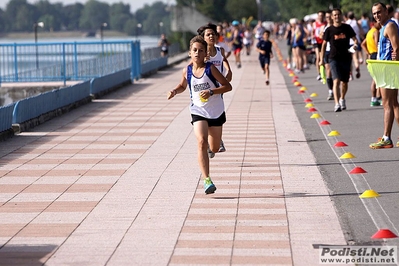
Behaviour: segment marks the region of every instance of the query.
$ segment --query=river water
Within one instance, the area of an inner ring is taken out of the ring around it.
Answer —
[[[16,87],[2,86],[0,89],[0,107],[10,104],[19,100],[39,94],[59,87],[50,86],[42,87],[22,87],[20,86]],[[148,48],[156,47],[159,40],[157,36],[143,36],[135,37],[129,36],[131,37],[109,37],[102,39],[105,41],[123,41],[140,40],[140,46],[141,50]],[[91,37],[77,37],[73,38],[43,38],[39,39],[39,43],[42,42],[55,42],[59,43],[66,42],[94,42],[99,41],[99,38]],[[31,39],[14,39],[0,38],[0,44],[19,43],[32,43],[35,41]]]
[[[159,38],[156,36],[143,36],[145,35],[137,37],[133,36],[119,37],[104,37],[103,40],[106,41],[125,41],[140,40],[141,49],[157,46]],[[96,42],[101,40],[95,37],[71,37],[69,38],[42,38],[38,39],[38,43],[43,42],[55,42],[59,43],[66,42]],[[34,43],[34,39],[20,39],[0,38],[0,44],[5,43],[7,44],[12,43]]]

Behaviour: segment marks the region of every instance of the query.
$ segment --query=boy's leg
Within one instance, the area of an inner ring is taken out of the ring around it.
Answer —
[[[198,162],[203,178],[205,178],[209,176],[209,159],[207,150],[208,148],[208,122],[204,120],[202,120],[194,122],[193,126],[195,135],[197,140],[197,150]]]
[[[265,58],[265,67],[264,65],[265,73],[266,81],[270,81],[269,80],[270,74],[269,76],[270,71],[269,66],[270,62],[270,58]]]
[[[263,58],[259,58],[260,65],[263,72],[265,75],[265,66]]]
[[[241,54],[241,50],[243,50],[239,48],[237,54],[237,56],[238,68],[242,67],[241,66],[241,56],[240,58]]]
[[[209,146],[210,146],[210,150],[215,153],[218,152],[218,151],[220,147],[220,142],[222,138],[222,126],[213,126],[208,128],[208,133],[207,131],[208,136]]]

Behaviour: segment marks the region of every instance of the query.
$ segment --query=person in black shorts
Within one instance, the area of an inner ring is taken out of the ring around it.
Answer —
[[[348,84],[351,70],[352,56],[348,49],[350,48],[350,39],[352,39],[355,44],[351,47],[355,50],[357,49],[358,45],[356,34],[350,25],[342,23],[342,13],[340,9],[336,8],[332,10],[333,24],[325,30],[323,37],[323,41],[320,58],[319,65],[324,65],[325,64],[323,59],[325,54],[327,42],[330,42],[330,53],[329,60],[333,83],[333,91],[335,104],[334,109],[335,112],[339,112],[346,109],[346,102],[345,97],[348,90]]]
[[[259,41],[256,47],[258,52],[259,52],[259,61],[262,69],[266,77],[266,85],[269,85],[269,79],[270,73],[269,68],[270,60],[273,56],[272,49],[272,44],[270,40],[269,41],[270,31],[266,30],[263,34],[263,38]]]
[[[168,48],[170,44],[165,35],[163,34],[162,33],[161,38],[158,44],[158,45],[161,49],[161,56],[164,57],[168,55]]]

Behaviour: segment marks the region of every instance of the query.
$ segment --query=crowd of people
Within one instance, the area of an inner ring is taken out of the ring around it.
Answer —
[[[293,69],[297,74],[304,73],[310,63],[308,50],[309,45],[314,55],[313,62],[316,66],[316,79],[321,80],[325,75],[328,88],[328,100],[334,100],[334,111],[339,112],[347,109],[345,97],[348,91],[348,85],[354,72],[357,79],[361,77],[359,65],[365,62],[364,54],[368,59],[391,60],[396,60],[399,47],[398,12],[393,12],[393,8],[379,2],[372,6],[373,22],[369,19],[366,13],[358,20],[353,12],[348,12],[345,17],[339,8],[326,11],[319,11],[315,20],[305,21],[294,18],[290,20],[288,24],[276,24],[272,29],[265,29],[260,22],[252,29],[248,26],[235,20],[230,24],[225,23],[217,25],[209,23],[198,28],[198,35],[191,39],[189,49],[190,63],[183,69],[180,83],[173,89],[168,92],[167,99],[171,99],[189,88],[191,121],[197,141],[197,157],[199,166],[204,182],[204,188],[206,195],[216,192],[216,187],[210,176],[209,159],[214,157],[216,153],[226,151],[222,138],[223,124],[227,121],[224,107],[223,94],[232,90],[231,81],[233,76],[233,72],[228,59],[230,55],[234,54],[235,64],[237,69],[241,67],[241,54],[251,55],[252,47],[256,47],[261,68],[266,78],[265,83],[269,85],[270,72],[269,68],[270,60],[273,56],[271,34],[280,40],[285,38],[288,46],[288,61],[287,68]],[[391,133],[394,118],[399,123],[398,89],[386,88],[376,88],[374,80],[371,86],[371,106],[378,106],[381,100],[384,110],[384,135],[374,143],[369,144],[371,149],[393,148]],[[320,73],[321,69],[327,73]]]
[[[360,65],[365,63],[367,59],[378,60],[398,60],[397,55],[399,48],[399,10],[395,10],[392,6],[377,1],[370,9],[373,18],[368,17],[368,12],[357,18],[353,12],[342,13],[338,8],[326,11],[318,11],[316,19],[305,21],[292,18],[286,26],[285,37],[288,46],[287,67],[291,69],[297,74],[303,73],[308,67],[310,49],[315,56],[316,74],[316,79],[321,80],[320,68],[324,70],[328,89],[327,100],[334,100],[334,112],[340,112],[347,109],[346,98],[349,81],[361,77]],[[382,136],[368,146],[373,149],[392,148],[393,144],[391,137],[392,126],[395,119],[399,123],[398,87],[394,89],[390,87],[377,88],[374,80],[370,84],[371,92],[370,106],[384,106],[384,132]],[[395,145],[399,147],[399,141]]]

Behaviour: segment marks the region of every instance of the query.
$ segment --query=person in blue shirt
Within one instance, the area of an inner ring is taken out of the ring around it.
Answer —
[[[270,71],[269,69],[270,59],[273,58],[272,47],[272,43],[269,39],[270,35],[270,31],[266,30],[265,30],[263,34],[262,39],[258,42],[256,47],[258,52],[259,52],[259,61],[264,74],[265,74],[266,78],[266,85],[269,85],[269,81]]]
[[[381,26],[379,40],[377,59],[382,60],[397,61],[399,58],[398,54],[399,50],[399,32],[398,25],[392,20],[386,5],[380,2],[376,2],[372,8],[372,13],[374,18]],[[382,97],[382,102],[384,109],[384,135],[375,142],[369,145],[370,148],[374,149],[393,148],[393,142],[391,138],[391,132],[395,118],[399,126],[399,114],[398,91],[399,88],[393,88],[388,85],[385,87],[379,89]],[[397,142],[395,146],[399,146],[399,142]]]

